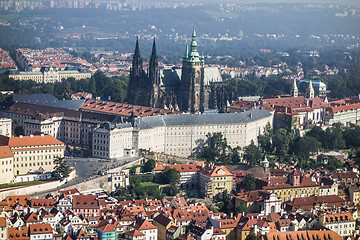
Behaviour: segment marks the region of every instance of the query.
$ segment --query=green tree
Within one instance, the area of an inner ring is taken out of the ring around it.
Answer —
[[[259,240],[263,239],[252,232],[251,231],[249,235],[246,235],[248,236],[244,239],[247,240]]]
[[[156,161],[154,159],[150,159],[144,164],[143,168],[145,172],[150,172],[154,169],[156,165]]]
[[[335,171],[339,168],[343,166],[342,165],[340,161],[335,157],[333,156],[329,156],[328,159],[328,164],[325,166],[323,167],[327,167],[325,168],[333,171]]]
[[[242,182],[236,184],[236,191],[238,192],[242,190],[243,189],[250,190],[254,190],[256,187],[256,180],[254,175],[250,173],[244,177],[244,178]]]
[[[53,178],[61,181],[65,179],[65,178],[69,176],[70,168],[69,164],[68,166],[67,164],[64,158],[65,157],[58,157],[54,159],[54,162],[55,166],[53,172],[51,173]]]
[[[267,153],[271,153],[273,149],[272,148],[272,141],[273,131],[271,127],[270,123],[267,123],[265,127],[264,128],[264,133],[258,136],[258,140],[259,146],[263,152]]]
[[[209,133],[206,135],[207,139],[206,141],[206,145],[203,149],[202,154],[202,158],[209,162],[218,162],[222,160],[226,160],[226,154],[229,147],[227,143],[227,141],[220,132],[217,132],[213,133]]]
[[[167,184],[175,185],[179,183],[180,181],[180,172],[175,169],[167,167],[166,167],[162,174],[162,178],[164,183],[169,183]]]
[[[21,127],[18,119],[17,118],[13,120],[12,123],[12,132],[13,136],[17,136],[24,135],[24,133],[25,133],[23,128]]]
[[[172,184],[171,184],[168,189],[168,195],[173,196],[175,196],[179,191],[178,187],[176,186],[178,185]]]
[[[251,144],[245,147],[244,148],[244,153],[243,158],[250,166],[254,166],[259,164],[261,159],[262,159],[262,155],[260,150],[259,147],[256,146],[252,140]]]
[[[277,155],[280,157],[285,157],[288,153],[290,146],[290,140],[285,129],[278,129],[273,136],[272,140],[273,146]]]
[[[308,136],[304,136],[306,137],[298,138],[294,145],[294,153],[297,155],[301,157],[309,158],[311,153],[317,152],[321,146],[321,144],[316,138]]]

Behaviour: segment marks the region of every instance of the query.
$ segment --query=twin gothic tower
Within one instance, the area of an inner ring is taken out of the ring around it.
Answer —
[[[155,38],[153,44],[152,50],[147,73],[143,68],[143,62],[139,50],[139,43],[137,38],[136,42],[135,53],[134,53],[128,88],[128,103],[133,104],[157,108],[169,108],[186,112],[195,113],[202,113],[208,109],[213,109],[217,108],[217,87],[213,84],[222,85],[222,80],[220,74],[212,69],[206,70],[209,72],[207,81],[205,81],[205,76],[204,59],[198,52],[197,47],[195,27],[194,27],[190,49],[186,45],[186,50],[181,69],[171,69],[160,71],[158,64],[158,60],[156,52]]]

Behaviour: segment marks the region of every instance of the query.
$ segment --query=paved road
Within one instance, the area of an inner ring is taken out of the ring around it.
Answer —
[[[113,160],[106,160],[94,158],[83,158],[78,157],[74,158],[70,158],[66,159],[67,164],[76,169],[78,177],[63,185],[55,189],[42,193],[41,195],[72,186],[85,181],[93,179],[97,177],[100,177],[102,173],[106,172],[106,170],[112,169],[120,166],[126,163],[134,161],[140,158],[140,157],[125,158],[121,159]],[[36,193],[35,196],[39,195],[39,193]]]

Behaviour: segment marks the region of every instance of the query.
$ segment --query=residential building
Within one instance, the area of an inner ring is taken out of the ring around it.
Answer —
[[[8,229],[6,219],[4,217],[0,217],[0,239],[2,240],[6,240],[8,236]]]
[[[109,171],[109,172],[111,175],[111,191],[115,191],[117,187],[126,187],[130,185],[129,176],[129,170],[122,170],[120,171]]]
[[[29,227],[30,236],[30,240],[36,240],[41,239],[46,240],[50,240],[54,239],[53,236],[53,230],[50,224],[44,223],[41,223],[37,224],[31,224]]]
[[[225,166],[216,166],[212,163],[206,165],[200,169],[199,176],[200,194],[205,197],[213,199],[224,199],[224,193],[231,193],[233,186],[233,175],[229,172]]]
[[[143,240],[157,240],[158,238],[158,228],[151,223],[147,220],[143,218],[137,218],[134,225],[134,229],[138,230],[139,231],[144,234]]]
[[[281,240],[295,239],[310,240],[316,239],[325,240],[329,239],[336,240],[341,240],[343,239],[340,235],[333,231],[329,230],[318,231],[314,230],[309,230],[305,231],[291,231],[283,232],[273,231],[263,236],[263,240],[270,240],[274,239]]]
[[[100,212],[100,207],[99,202],[96,195],[75,195],[74,194],[72,204],[73,202],[73,209],[74,213],[79,214],[81,214],[85,216],[98,216]]]
[[[341,236],[343,237],[348,236],[353,236],[355,229],[356,222],[351,214],[347,212],[343,213],[325,214],[324,214],[320,216],[319,221],[321,225],[335,232]]]
[[[168,217],[163,214],[160,214],[154,218],[152,223],[158,228],[158,240],[167,240],[167,230],[172,227],[176,227],[176,224]]]
[[[281,198],[281,202],[290,201],[294,198],[300,197],[317,196],[319,195],[319,190],[320,184],[311,180],[311,178],[306,176],[302,173],[297,170],[293,170],[287,177],[272,177],[265,179],[257,180],[257,188],[259,189],[266,190],[272,193],[276,193],[279,198]]]
[[[14,179],[14,159],[13,154],[9,146],[0,146],[0,161],[1,167],[0,184],[9,183],[11,183]]]
[[[5,135],[3,136],[11,137],[12,135],[12,120],[8,118],[0,118],[0,135]]]

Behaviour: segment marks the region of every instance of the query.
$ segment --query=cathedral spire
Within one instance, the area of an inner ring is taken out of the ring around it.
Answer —
[[[158,60],[156,52],[156,46],[155,39],[154,37],[152,51],[150,58],[149,65],[149,69],[148,74],[150,81],[151,84],[157,84],[159,83],[158,70]]]
[[[137,82],[139,81],[142,76],[143,72],[143,64],[142,59],[140,54],[138,37],[137,36],[135,50],[134,52],[132,64],[132,68],[130,74],[131,80]]]
[[[294,97],[298,97],[298,89],[296,81],[296,79],[293,80],[293,85],[291,89],[291,96]]]
[[[190,45],[190,50],[189,52],[187,48],[184,58],[184,61],[189,62],[194,62],[192,63],[199,62],[203,62],[203,58],[202,57],[201,58],[197,49],[196,34],[195,28],[195,24],[194,24],[192,36],[192,39]]]
[[[312,82],[310,79],[308,87],[306,91],[306,98],[314,98],[315,93],[312,83]]]
[[[140,55],[139,46],[138,37],[137,35],[136,42],[136,43],[134,55]]]
[[[155,36],[153,40],[152,53],[150,59],[155,58],[157,58],[156,49]]]

